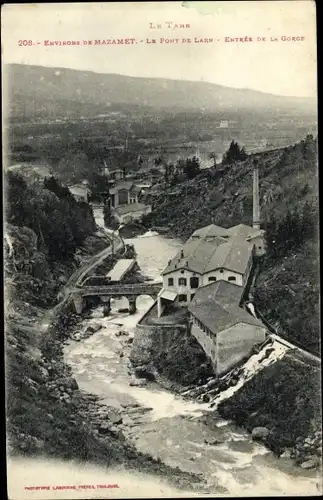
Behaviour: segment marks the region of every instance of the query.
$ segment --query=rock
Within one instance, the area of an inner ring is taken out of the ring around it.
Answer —
[[[265,427],[254,427],[252,431],[252,438],[257,439],[265,439],[269,434],[269,430]]]
[[[291,451],[286,449],[280,456],[280,458],[289,458],[287,459],[291,458]]]
[[[103,434],[107,434],[110,433],[111,424],[105,422],[100,425],[99,430],[98,428],[99,433]]]
[[[132,379],[129,384],[131,386],[139,387],[143,387],[147,386],[147,383],[146,379]]]
[[[316,467],[316,465],[315,461],[311,459],[301,463],[300,466],[303,469],[311,469]]]
[[[102,325],[101,325],[97,323],[93,323],[93,324],[87,327],[84,333],[88,333],[91,334],[96,332],[102,328]]]
[[[204,438],[204,442],[207,444],[212,445],[216,445],[223,444],[224,441],[220,439],[214,438],[215,439],[210,439],[206,438],[205,440]]]
[[[210,396],[208,394],[204,394],[202,397],[202,401],[206,403],[210,401]]]
[[[120,359],[121,358],[124,357],[124,354],[122,350],[119,354]]]
[[[126,339],[125,342],[127,344],[132,344],[133,342],[133,338],[128,338],[130,339]]]
[[[121,424],[123,420],[121,415],[115,412],[109,412],[108,414],[108,418],[112,423],[117,424]]]

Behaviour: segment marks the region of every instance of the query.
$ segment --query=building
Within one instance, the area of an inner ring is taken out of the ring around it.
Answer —
[[[197,289],[219,280],[224,280],[236,284],[241,287],[245,286],[248,280],[252,266],[254,256],[262,255],[264,251],[263,233],[259,230],[242,224],[226,229],[212,224],[194,232],[174,258],[170,260],[162,274],[163,282],[163,288],[177,294],[177,301],[179,305],[185,306],[193,299]]]
[[[227,120],[221,120],[219,127],[220,128],[228,128],[229,124],[229,121]]]
[[[138,203],[138,197],[141,192],[141,188],[135,185],[133,181],[120,181],[122,182],[117,182],[114,186],[110,188],[110,208],[114,209],[120,206],[127,205],[133,203]]]
[[[190,331],[199,343],[210,360],[216,374],[220,375],[226,372],[239,362],[249,356],[254,345],[264,342],[266,334],[266,330],[262,323],[246,311],[240,306],[241,296],[243,291],[240,286],[226,281],[218,281],[198,289],[188,308],[190,316]]]
[[[139,220],[142,216],[151,212],[152,210],[151,206],[140,203],[130,203],[127,205],[121,205],[117,207],[117,208],[113,210],[113,215],[117,220],[120,223],[126,224],[134,220]]]
[[[261,322],[243,308],[242,303],[255,258],[265,254],[264,233],[260,228],[259,189],[258,169],[255,165],[253,180],[253,227],[241,223],[228,229],[212,224],[195,231],[174,258],[170,260],[162,274],[163,287],[157,297],[157,318],[162,318],[186,307],[189,314],[189,326],[191,334],[195,337],[212,363],[215,373],[221,375],[249,356],[254,346],[265,341],[266,329]]]
[[[70,191],[77,202],[88,202],[89,190],[86,185],[80,184],[81,185],[77,185],[69,186],[69,191]]]

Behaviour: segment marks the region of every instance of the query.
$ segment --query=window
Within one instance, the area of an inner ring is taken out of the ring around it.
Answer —
[[[261,250],[263,248],[260,246],[258,246],[258,249]]]
[[[229,276],[228,279],[228,281],[236,281],[236,277],[234,276]]]
[[[182,269],[181,274],[184,274],[184,270],[183,271]]]
[[[179,278],[178,282],[179,286],[185,286],[187,285],[187,281],[186,278]]]
[[[180,294],[178,297],[179,302],[187,302],[187,295],[185,294]]]
[[[168,286],[173,286],[174,284],[174,279],[172,278],[168,278]]]
[[[193,299],[195,295],[196,294],[191,294],[191,300],[193,300]]]
[[[208,280],[209,282],[213,282],[217,280],[217,278],[213,276],[209,277]]]
[[[223,269],[220,269],[220,273],[223,273]]]
[[[197,277],[191,277],[190,280],[190,287],[193,289],[195,289],[199,287],[199,278]]]

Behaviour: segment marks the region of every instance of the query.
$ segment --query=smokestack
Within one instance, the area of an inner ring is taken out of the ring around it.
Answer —
[[[259,176],[258,161],[254,159],[253,180],[253,228],[260,230],[260,216],[259,195]]]

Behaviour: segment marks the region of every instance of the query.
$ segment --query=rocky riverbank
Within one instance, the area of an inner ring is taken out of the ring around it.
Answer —
[[[68,304],[65,309],[49,328],[45,335],[37,336],[37,328],[32,328],[27,332],[23,325],[9,322],[7,326],[8,356],[7,390],[8,410],[8,442],[10,455],[45,456],[66,459],[76,459],[106,466],[122,464],[129,469],[151,472],[168,477],[178,486],[186,488],[192,482],[199,482],[200,478],[166,466],[159,461],[137,452],[133,445],[128,443],[123,432],[126,421],[125,416],[131,413],[134,420],[147,409],[133,407],[125,408],[123,414],[98,402],[97,396],[79,390],[76,380],[72,377],[71,370],[63,361],[63,346],[73,332],[79,328],[80,318],[69,311]],[[29,309],[29,314],[32,318],[41,320],[41,315],[36,308]],[[94,328],[85,335],[94,334]]]
[[[187,329],[187,325],[184,324],[180,329],[177,325],[168,328],[161,332],[157,326],[151,325],[139,328],[136,334],[130,353],[130,360],[135,373],[139,376],[151,380],[155,380],[164,388],[177,392],[181,392],[189,386],[205,383],[209,377],[213,376],[213,369],[202,348],[190,334]]]
[[[269,340],[259,352],[255,352],[247,362],[219,378],[210,379],[207,384],[192,389],[183,393],[188,397],[192,397],[204,402],[209,402],[217,414],[227,419],[232,419],[240,426],[248,430],[254,440],[260,441],[281,458],[291,458],[302,469],[321,468],[322,436],[320,399],[320,370],[307,359],[298,359],[290,349],[281,349],[277,343]],[[207,416],[208,425],[212,425],[212,416]]]
[[[78,460],[108,466],[115,464],[122,464],[128,469],[150,472],[167,478],[181,488],[191,487],[192,483],[201,483],[200,477],[166,466],[159,460],[139,452],[126,439],[123,427],[127,421],[128,413],[132,413],[131,421],[127,425],[127,429],[148,409],[132,406],[125,408],[121,416],[114,408],[101,404],[96,396],[80,390],[70,368],[64,363],[63,352],[64,343],[79,330],[81,318],[73,313],[69,301],[64,302],[61,307],[55,309],[54,317],[49,309],[42,309],[36,304],[28,303],[28,289],[26,288],[23,302],[13,286],[7,296],[6,325],[6,371],[8,452],[10,456],[43,457]],[[18,252],[13,267],[10,258],[6,265],[10,274],[14,278]],[[79,334],[81,339],[92,334],[96,331],[95,327]],[[134,257],[135,253],[133,248],[127,247],[125,256]],[[29,270],[25,266],[23,275],[26,283]],[[114,260],[108,259],[103,268],[113,265]]]

